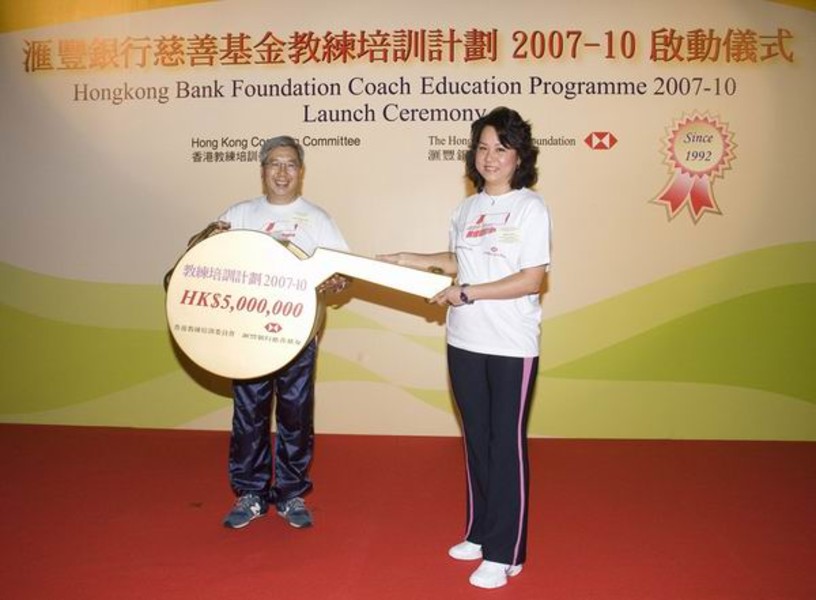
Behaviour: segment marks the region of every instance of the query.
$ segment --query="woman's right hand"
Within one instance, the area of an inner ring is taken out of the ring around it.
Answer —
[[[403,258],[403,253],[399,253],[385,254],[381,254],[375,255],[376,260],[387,262],[393,264],[401,265]]]

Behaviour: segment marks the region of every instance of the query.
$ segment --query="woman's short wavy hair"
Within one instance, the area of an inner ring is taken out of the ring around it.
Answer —
[[[483,129],[488,126],[492,126],[495,130],[502,145],[516,150],[519,160],[519,165],[514,174],[511,181],[511,189],[519,189],[523,187],[532,187],[538,181],[538,173],[536,163],[539,149],[533,142],[531,125],[521,117],[520,113],[506,107],[498,107],[472,123],[470,145],[466,155],[466,174],[477,190],[482,191],[486,182],[476,168],[475,161],[476,153]]]

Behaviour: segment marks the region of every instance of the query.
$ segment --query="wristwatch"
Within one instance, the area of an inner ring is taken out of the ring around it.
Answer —
[[[465,288],[469,286],[469,284],[465,283],[460,285],[460,300],[465,304],[473,304],[474,300],[470,299],[465,290]]]

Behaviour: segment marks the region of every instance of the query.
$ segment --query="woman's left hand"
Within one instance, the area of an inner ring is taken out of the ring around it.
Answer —
[[[458,285],[452,285],[439,293],[429,300],[429,302],[437,304],[441,306],[452,306],[456,307],[465,304],[461,299],[461,294],[462,288]]]

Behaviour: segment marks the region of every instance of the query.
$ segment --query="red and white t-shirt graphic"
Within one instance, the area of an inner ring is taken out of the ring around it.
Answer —
[[[467,224],[464,236],[467,239],[480,238],[495,233],[497,228],[506,224],[510,216],[510,212],[504,212],[500,213],[483,213],[471,224]]]
[[[269,223],[264,227],[264,231],[280,241],[290,241],[297,235],[298,223],[294,223],[287,221],[281,221],[273,222],[275,221]]]

